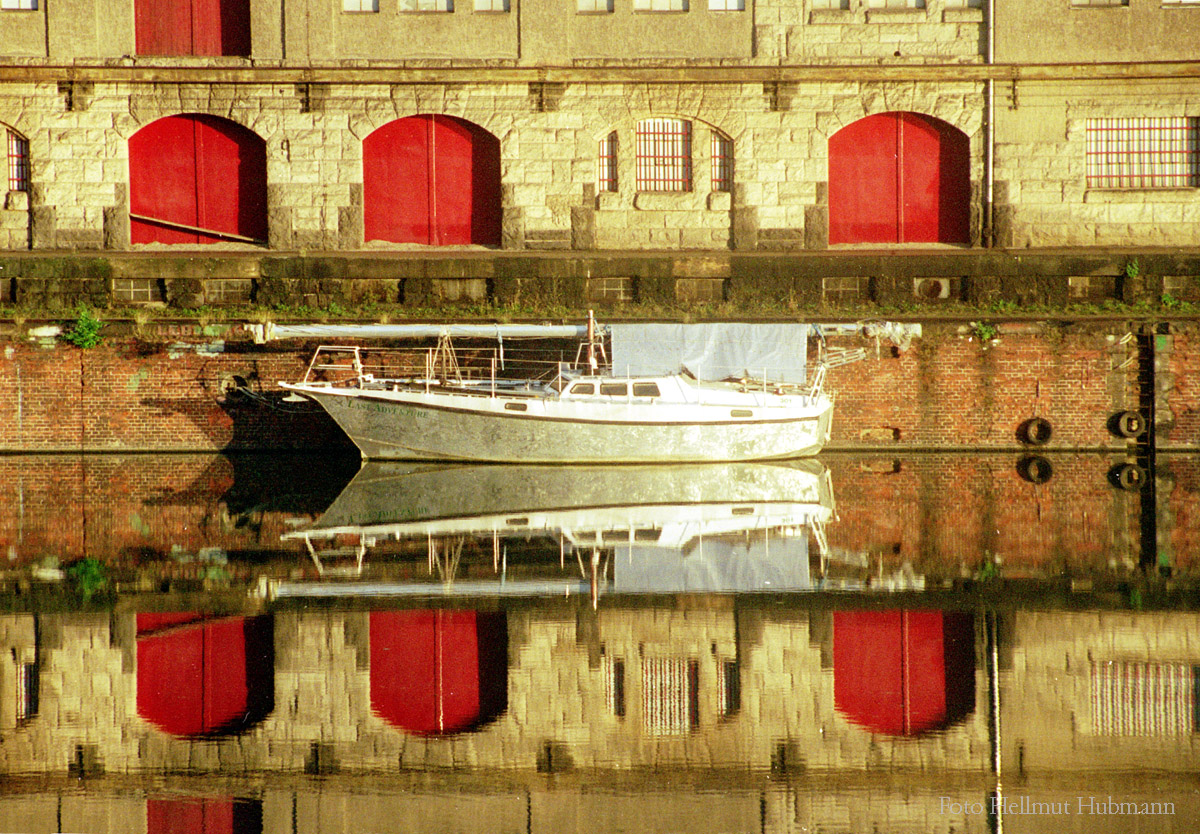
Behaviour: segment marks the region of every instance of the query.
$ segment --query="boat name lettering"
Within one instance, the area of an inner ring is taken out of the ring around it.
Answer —
[[[352,398],[345,398],[338,401],[347,409],[389,414],[399,414],[415,417],[419,419],[425,419],[429,417],[429,412],[423,409],[376,401]]]

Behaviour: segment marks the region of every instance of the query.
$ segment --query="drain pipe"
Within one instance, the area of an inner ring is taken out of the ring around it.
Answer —
[[[992,249],[995,245],[994,214],[994,188],[995,104],[995,81],[993,75],[990,71],[985,84],[985,157],[984,188],[986,205],[984,218],[985,230],[985,246]],[[985,26],[987,30],[985,64],[990,67],[995,63],[995,0],[985,0],[986,4]]]

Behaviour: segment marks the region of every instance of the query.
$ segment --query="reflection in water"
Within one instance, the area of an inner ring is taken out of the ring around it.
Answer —
[[[1137,573],[1141,498],[1107,484],[1107,458],[1057,456],[1051,481],[1033,484],[998,456],[918,457],[688,468],[365,467],[349,486],[321,484],[324,500],[301,496],[319,461],[249,477],[247,461],[205,458],[47,461],[1,482],[0,535],[12,556],[0,634],[0,834],[50,831],[358,834],[365,831],[511,832],[936,832],[1183,831],[1200,821],[1194,775],[1200,767],[1200,614],[1190,580],[1194,487],[1187,463],[1165,461],[1175,487],[1160,485],[1164,571]],[[105,561],[117,594],[85,602],[54,569],[83,554]],[[77,516],[53,521],[71,481],[92,485]],[[259,593],[262,586],[313,592],[301,598]],[[349,555],[343,577],[329,570],[336,549]],[[381,588],[411,596],[332,596]],[[1053,813],[1031,813],[1032,802],[1059,806]]]

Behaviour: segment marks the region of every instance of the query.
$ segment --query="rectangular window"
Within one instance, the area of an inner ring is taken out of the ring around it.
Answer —
[[[0,10],[27,10],[32,11],[38,9],[38,5],[37,0],[0,0]]]
[[[698,661],[681,658],[644,658],[642,662],[643,694],[643,727],[649,735],[668,735],[688,732],[698,726]]]
[[[8,130],[8,191],[28,191],[30,174],[29,149],[28,141],[14,132]]]
[[[711,185],[712,191],[729,191],[732,185],[733,177],[733,147],[732,140],[714,131],[712,135],[711,162],[712,180]]]
[[[634,0],[633,5],[634,11],[689,11],[688,0]]]
[[[1145,189],[1195,187],[1200,186],[1200,119],[1192,117],[1122,118],[1088,119],[1086,125],[1086,174],[1088,187],[1100,189]]]
[[[1128,0],[1071,0],[1071,5],[1075,7],[1125,7],[1129,5]]]
[[[478,12],[509,12],[509,0],[474,0],[474,10]]]
[[[867,4],[867,8],[872,9],[922,9],[926,7],[925,0],[868,0]]]
[[[378,12],[378,0],[343,0],[343,10],[349,12]]]
[[[726,11],[740,11],[745,9],[744,0],[708,0],[709,4],[708,6],[709,10]]]
[[[613,12],[613,0],[577,0],[577,12],[592,12],[609,13]]]
[[[618,188],[617,165],[617,158],[618,142],[616,131],[610,133],[599,142],[598,161],[598,190],[604,192],[616,192]]]
[[[35,662],[30,663],[18,663],[16,669],[17,674],[16,687],[16,719],[21,722],[37,715],[39,707],[39,665]]]
[[[606,701],[609,712],[618,717],[624,717],[626,713],[625,672],[625,663],[623,659],[606,657],[604,666],[605,676],[605,689]]]
[[[849,0],[811,0],[813,10],[849,10]]]
[[[652,192],[681,192],[690,191],[692,186],[691,142],[691,125],[689,121],[674,119],[650,119],[638,123],[636,135],[637,151],[637,190]]]
[[[399,12],[454,12],[454,0],[399,0]]]

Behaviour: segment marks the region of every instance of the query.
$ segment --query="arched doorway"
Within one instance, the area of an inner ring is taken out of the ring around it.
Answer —
[[[507,708],[507,622],[503,613],[467,611],[436,610],[376,611],[370,614],[370,695],[372,710],[391,725],[410,733],[425,736],[438,736],[473,730],[493,720]]]
[[[500,244],[500,140],[482,128],[462,119],[440,115],[419,115],[396,120],[374,131],[363,141],[364,211],[364,239],[433,245]]]
[[[843,611],[834,613],[833,663],[835,708],[850,721],[875,733],[910,736],[945,728],[959,722],[973,710],[975,697],[974,624],[969,612],[901,611]]]
[[[265,142],[253,132],[231,121],[214,116],[191,114],[164,117],[142,128],[129,139],[131,242],[136,243],[166,243],[265,242],[267,235]]]
[[[195,612],[138,613],[137,619],[137,714],[169,734],[184,737],[209,737],[241,733],[267,716],[274,707],[273,619],[269,616],[216,618]]]
[[[969,242],[970,197],[969,138],[952,125],[931,117],[911,112],[890,112],[869,116],[843,128],[829,139],[829,243],[909,243],[918,242],[963,244]]]

